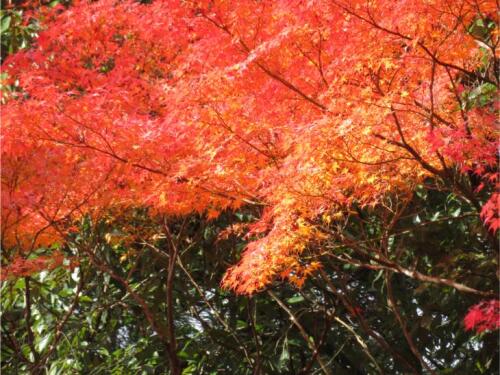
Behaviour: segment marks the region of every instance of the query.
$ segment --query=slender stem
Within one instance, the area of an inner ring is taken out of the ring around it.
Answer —
[[[260,344],[258,335],[256,329],[255,325],[256,317],[255,318],[256,312],[256,306],[255,301],[252,297],[248,297],[248,309],[249,325],[250,325],[256,349],[255,363],[253,373],[253,375],[261,375],[262,371],[261,369]]]
[[[355,338],[358,343],[363,351],[372,362],[380,374],[384,374],[383,370],[381,368],[378,363],[373,356],[370,351],[367,344],[363,340],[355,331],[353,327],[348,324],[337,316],[335,316],[334,319],[336,321],[346,328]]]
[[[166,298],[167,320],[167,333],[170,344],[168,354],[169,354],[170,364],[172,375],[180,375],[182,368],[180,361],[177,355],[177,344],[175,332],[174,309],[174,301],[173,290],[175,271],[175,267],[178,254],[178,249],[174,241],[167,223],[164,226],[168,242],[169,254],[167,275],[166,288]]]
[[[390,308],[393,312],[403,332],[405,338],[409,346],[411,351],[415,357],[426,370],[435,375],[437,373],[432,369],[431,369],[424,359],[420,352],[416,346],[407,328],[406,322],[404,321],[400,312],[393,294],[391,282],[391,274],[386,270],[385,275],[387,289],[387,293],[388,303]]]
[[[267,292],[271,298],[275,300],[278,304],[289,316],[291,321],[297,328],[299,332],[313,353],[313,357],[317,355],[316,359],[325,375],[331,375],[330,371],[322,360],[319,354],[319,349],[315,342],[313,338],[309,336],[300,322],[293,312],[288,308],[284,302],[280,299],[269,289]]]
[[[31,313],[31,296],[30,281],[30,277],[25,277],[25,319],[28,338],[28,344],[31,351],[34,357],[35,363],[37,363],[39,359],[39,354],[36,350],[34,344],[34,335],[32,330]]]

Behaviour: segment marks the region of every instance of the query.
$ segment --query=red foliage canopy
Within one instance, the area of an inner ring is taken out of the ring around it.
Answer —
[[[496,15],[496,1],[403,0],[307,1],[193,1],[155,0],[151,5],[128,1],[100,0],[96,2],[81,1],[64,11],[45,15],[45,27],[33,48],[10,57],[3,65],[11,80],[18,79],[22,88],[3,106],[2,153],[2,234],[7,246],[28,249],[61,238],[74,220],[84,214],[98,215],[108,208],[148,205],[160,213],[182,215],[197,212],[215,218],[221,211],[247,204],[263,205],[263,214],[250,230],[258,238],[249,244],[240,263],[228,271],[223,283],[241,293],[253,293],[281,275],[298,284],[319,265],[299,262],[300,255],[308,245],[322,240],[321,222],[330,222],[354,204],[377,206],[386,195],[407,196],[429,175],[446,181],[448,188],[474,202],[476,194],[462,179],[474,172],[489,189],[497,184],[495,109],[493,105],[467,107],[463,94],[472,81],[496,87],[495,76],[480,72],[485,60],[491,58],[499,36],[495,28],[487,43],[470,32],[470,24]],[[484,205],[483,218],[492,229],[499,227],[497,195]]]

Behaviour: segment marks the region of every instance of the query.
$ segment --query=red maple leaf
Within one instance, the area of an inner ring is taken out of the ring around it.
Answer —
[[[468,312],[464,319],[464,323],[466,331],[475,330],[478,334],[487,330],[495,330],[500,328],[500,300],[492,300],[488,301],[484,301],[471,307]]]

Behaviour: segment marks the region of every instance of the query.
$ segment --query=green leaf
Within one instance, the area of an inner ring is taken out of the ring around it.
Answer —
[[[90,303],[94,300],[91,297],[84,295],[80,297],[79,300],[82,303]]]
[[[290,356],[290,354],[288,350],[288,346],[285,340],[285,345],[284,343],[283,347],[279,360],[279,365],[280,369],[283,369],[286,365],[289,360]]]
[[[451,214],[452,217],[458,217],[460,215],[461,211],[461,207],[458,207],[458,208],[452,211]]]
[[[296,295],[292,297],[288,299],[287,298],[287,303],[291,304],[295,304],[300,303],[304,301],[304,297],[301,295]]]
[[[181,352],[177,352],[179,353],[177,354],[179,358],[184,359],[189,359],[190,357],[189,353],[188,353],[185,351],[179,351]]]
[[[11,22],[11,16],[9,15],[5,15],[1,20],[0,29],[0,33],[3,34],[9,29]]]
[[[437,213],[436,211],[430,219],[430,221],[436,221],[439,217],[441,213],[439,212],[441,211],[437,211]]]
[[[50,342],[51,342],[53,334],[51,332],[40,339],[39,343],[38,341],[37,349],[39,352],[43,352],[47,347]]]
[[[237,320],[236,325],[236,330],[240,330],[245,329],[249,326],[248,325],[245,321],[239,320]]]
[[[104,357],[109,357],[110,355],[109,351],[105,348],[103,347],[98,349],[98,353],[102,355]]]
[[[190,364],[188,367],[184,368],[183,372],[182,370],[182,375],[191,375],[196,373],[197,367],[196,369],[196,364]]]

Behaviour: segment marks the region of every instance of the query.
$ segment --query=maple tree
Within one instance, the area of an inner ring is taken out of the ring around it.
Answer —
[[[240,294],[253,294],[284,278],[300,288],[310,274],[321,272],[321,257],[326,253],[343,263],[405,275],[420,281],[445,285],[486,298],[495,297],[495,291],[474,288],[451,279],[431,276],[400,263],[392,247],[393,235],[421,186],[453,194],[480,215],[485,225],[479,231],[491,248],[486,252],[491,258],[497,247],[495,234],[500,224],[498,209],[497,132],[498,43],[497,4],[493,0],[316,1],[296,2],[154,1],[150,4],[101,0],[96,2],[76,1],[69,7],[44,8],[39,15],[43,29],[32,47],[7,57],[2,66],[13,89],[4,99],[2,133],[2,247],[9,249],[5,275],[25,275],[26,268],[45,267],[46,261],[22,264],[36,248],[68,238],[75,222],[86,214],[97,220],[110,211],[142,206],[150,207],[152,213],[174,217],[201,213],[214,220],[223,212],[253,205],[261,212],[255,222],[233,229],[250,240],[239,262],[227,271],[222,284]],[[369,247],[343,230],[347,221],[363,226],[362,210],[378,213],[382,229],[369,239],[373,244]],[[335,250],[353,249],[353,254]]]
[[[479,7],[466,1],[457,3],[408,1],[396,4],[382,2],[352,3],[261,4],[257,13],[252,2],[239,4],[156,2],[149,5],[103,2],[89,4],[81,1],[59,15],[57,8],[47,20],[48,27],[38,37],[36,47],[12,56],[3,64],[12,79],[18,79],[22,88],[4,107],[3,168],[4,238],[7,244],[47,243],[60,235],[54,230],[84,212],[99,212],[103,207],[146,204],[171,215],[202,211],[215,218],[220,211],[250,203],[265,205],[265,213],[251,231],[266,235],[250,244],[240,265],[231,270],[225,281],[241,292],[253,293],[281,271],[298,267],[296,259],[308,242],[322,237],[314,221],[339,216],[352,205],[379,205],[388,193],[407,197],[428,175],[441,179],[446,187],[476,205],[493,231],[498,227],[497,193],[484,203],[475,192],[496,185],[494,106],[467,108],[463,92],[475,79],[483,91],[496,83],[494,51],[498,32],[485,26],[487,35],[480,40],[468,29],[474,21],[490,22],[496,9],[494,1],[481,1]],[[479,188],[469,183],[469,173],[481,180]],[[395,17],[404,8],[405,17]]]

